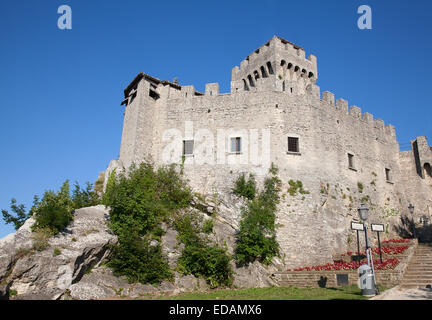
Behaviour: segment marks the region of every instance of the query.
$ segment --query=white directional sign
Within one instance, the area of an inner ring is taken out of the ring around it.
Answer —
[[[371,224],[371,230],[377,232],[384,232],[384,225],[382,224]]]
[[[360,231],[364,231],[364,227],[362,223],[353,221],[351,223],[351,229],[354,230]]]

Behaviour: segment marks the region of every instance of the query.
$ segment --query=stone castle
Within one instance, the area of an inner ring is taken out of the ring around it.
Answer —
[[[331,261],[332,255],[355,245],[355,234],[350,229],[350,221],[358,220],[357,207],[364,202],[370,209],[369,222],[384,224],[386,237],[397,236],[403,227],[401,219],[410,215],[407,207],[411,203],[415,206],[414,220],[417,224],[432,216],[432,149],[424,136],[411,141],[411,151],[400,151],[394,127],[355,106],[350,106],[345,99],[335,100],[335,95],[327,91],[321,92],[316,83],[318,78],[317,58],[313,55],[306,56],[304,49],[276,35],[232,69],[231,93],[220,93],[218,83],[205,84],[205,92],[199,92],[191,85],[185,86],[173,81],[164,81],[140,72],[124,91],[124,121],[119,159],[111,161],[107,171],[127,169],[133,162],[152,161],[156,164],[184,163],[184,171],[192,187],[203,194],[220,198],[222,203],[237,201],[231,194],[233,183],[240,173],[253,173],[261,183],[272,162],[279,168],[279,176],[283,183],[282,198],[278,213],[278,238],[283,254],[281,261],[285,266],[293,267]],[[220,218],[235,227],[239,224],[239,210],[220,210]]]

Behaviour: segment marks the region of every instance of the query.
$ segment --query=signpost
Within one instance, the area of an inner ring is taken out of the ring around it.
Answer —
[[[359,231],[364,231],[364,228],[363,223],[358,222],[354,221],[352,221],[351,224],[351,229],[356,231],[357,233],[357,249],[358,249],[357,253],[357,257],[360,262],[360,252],[359,235]]]
[[[371,224],[371,230],[377,232],[378,240],[379,249],[380,259],[381,264],[382,262],[382,256],[380,240],[380,232],[384,232],[384,225],[382,224]]]

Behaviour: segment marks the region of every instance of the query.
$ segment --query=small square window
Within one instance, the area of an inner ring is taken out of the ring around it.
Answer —
[[[234,153],[241,153],[241,138],[239,137],[234,137],[232,138],[231,139],[231,152]]]
[[[354,162],[354,155],[349,153],[348,154],[348,167],[351,169],[355,169]]]
[[[288,152],[292,152],[299,153],[299,138],[295,137],[288,137]]]
[[[183,140],[183,155],[193,155],[194,140]]]

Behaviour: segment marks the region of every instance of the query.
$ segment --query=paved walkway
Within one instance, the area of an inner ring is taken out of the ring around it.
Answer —
[[[416,288],[418,289],[410,288],[402,288],[397,286],[393,288],[388,290],[387,290],[376,296],[368,300],[432,300],[432,288]]]

